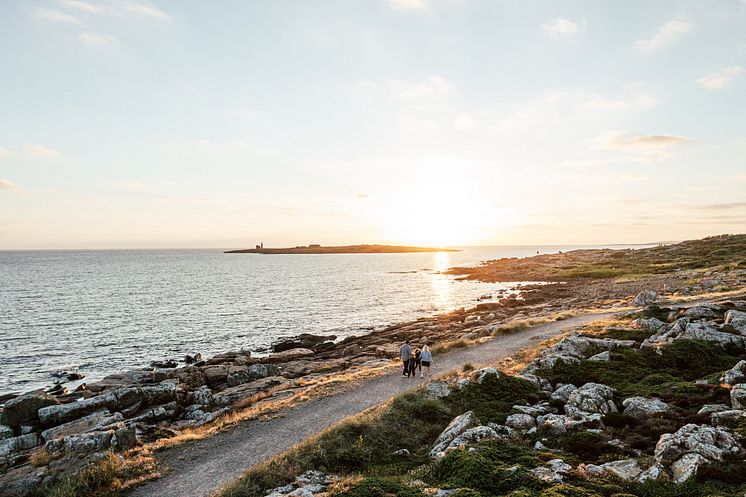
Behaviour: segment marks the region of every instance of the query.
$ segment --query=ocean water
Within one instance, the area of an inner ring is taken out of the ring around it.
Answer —
[[[52,385],[54,371],[81,371],[90,382],[117,371],[148,366],[151,361],[171,358],[182,360],[185,354],[201,353],[206,356],[225,351],[266,347],[276,339],[304,333],[333,334],[342,337],[399,322],[475,304],[478,297],[512,285],[460,281],[438,273],[450,267],[472,265],[490,259],[569,250],[576,247],[543,246],[539,247],[475,247],[452,253],[292,255],[225,254],[218,250],[66,251],[0,251],[0,393],[17,392]]]

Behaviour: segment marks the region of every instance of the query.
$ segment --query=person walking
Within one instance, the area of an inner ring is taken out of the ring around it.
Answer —
[[[408,376],[415,377],[416,379],[416,358],[414,350],[412,350],[410,354],[410,357],[408,363]]]
[[[400,348],[400,358],[403,363],[403,372],[402,377],[407,377],[409,370],[409,361],[412,349],[407,339],[404,344]]]
[[[422,377],[421,356],[421,351],[419,348],[415,348],[414,352],[415,354],[415,371],[414,373],[416,377],[417,371],[418,370],[419,370],[421,379]]]
[[[428,345],[424,345],[420,357],[421,362],[420,371],[420,377],[423,377],[422,369],[423,367],[427,368],[428,377],[432,376],[431,375],[432,353],[429,348]]]

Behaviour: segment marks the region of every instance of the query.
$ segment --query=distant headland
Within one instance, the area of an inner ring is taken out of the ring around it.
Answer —
[[[285,248],[264,248],[262,244],[253,249],[242,249],[225,251],[225,253],[247,253],[270,254],[335,254],[402,253],[435,252],[457,252],[461,250],[454,249],[425,247],[402,246],[367,244],[359,245],[337,246],[323,246],[315,244]]]

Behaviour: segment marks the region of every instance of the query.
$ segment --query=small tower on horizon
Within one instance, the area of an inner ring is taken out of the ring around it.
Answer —
[[[262,243],[261,241],[260,246],[263,251],[263,242]]]

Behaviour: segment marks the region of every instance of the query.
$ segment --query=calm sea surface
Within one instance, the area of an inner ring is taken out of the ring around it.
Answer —
[[[396,254],[288,255],[226,254],[216,250],[81,251],[0,251],[0,394],[52,385],[56,370],[81,371],[89,382],[115,372],[149,365],[150,361],[171,358],[182,360],[185,355],[199,352],[207,356],[223,351],[265,347],[278,338],[306,332],[342,335],[361,334],[373,328],[474,304],[477,297],[511,285],[464,282],[436,273],[453,266],[473,265],[488,259],[569,250],[576,247],[545,246],[541,247],[477,247],[454,253]]]

